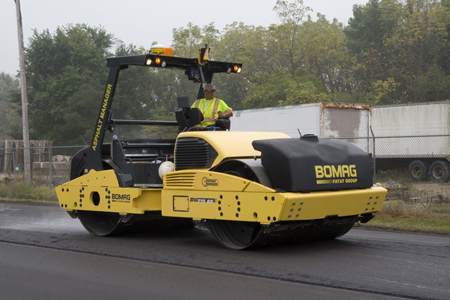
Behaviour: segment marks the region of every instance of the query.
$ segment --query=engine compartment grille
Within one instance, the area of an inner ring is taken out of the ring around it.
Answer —
[[[181,174],[173,173],[167,173],[165,176],[165,188],[170,188],[175,189],[173,188],[188,189],[193,189],[196,178],[196,173],[185,173]]]
[[[175,170],[195,169],[200,168],[210,168],[214,160],[217,156],[217,153],[213,147],[208,143],[204,140],[200,138],[187,137],[185,138],[178,138],[175,148]]]

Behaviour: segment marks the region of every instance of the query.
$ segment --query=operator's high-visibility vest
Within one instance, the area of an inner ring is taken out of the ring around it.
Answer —
[[[203,98],[204,99],[199,99],[195,101],[191,107],[194,108],[199,108],[202,112],[204,119],[199,126],[203,127],[207,126],[214,125],[219,116],[218,117],[218,112],[224,112],[233,110],[222,100],[217,98],[211,100],[207,100]]]

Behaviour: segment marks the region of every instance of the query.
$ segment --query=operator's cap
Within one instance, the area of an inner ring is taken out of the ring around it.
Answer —
[[[204,88],[205,91],[215,91],[216,89],[215,90],[215,85],[214,85],[210,83],[209,83],[205,85]]]

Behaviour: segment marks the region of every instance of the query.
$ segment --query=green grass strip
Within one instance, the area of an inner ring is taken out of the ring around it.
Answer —
[[[427,214],[417,215],[417,214],[409,216],[407,215],[394,215],[379,213],[376,217],[366,224],[362,224],[363,227],[371,227],[388,229],[401,230],[420,232],[424,232],[444,234],[450,234],[450,216],[446,215],[437,215]]]

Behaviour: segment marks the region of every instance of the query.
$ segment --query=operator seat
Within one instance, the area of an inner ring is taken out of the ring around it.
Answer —
[[[176,98],[178,103],[178,108],[175,113],[177,122],[179,126],[179,132],[185,131],[194,126],[200,123],[204,118],[199,108],[191,108],[189,104],[189,96],[180,96]]]

